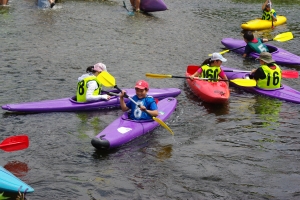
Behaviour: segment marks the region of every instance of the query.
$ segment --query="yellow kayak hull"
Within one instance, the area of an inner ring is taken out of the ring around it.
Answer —
[[[259,30],[272,28],[272,22],[273,21],[267,20],[263,20],[260,18],[256,18],[258,19],[251,20],[242,24],[241,23],[241,28],[245,30]],[[279,15],[277,17],[277,21],[273,23],[274,26],[278,26],[283,24],[286,23],[287,19],[285,16]]]

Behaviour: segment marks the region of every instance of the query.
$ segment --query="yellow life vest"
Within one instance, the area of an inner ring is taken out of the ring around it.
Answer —
[[[273,64],[277,67],[275,68],[277,69],[273,70],[266,65],[262,65],[261,67],[263,70],[266,76],[266,78],[265,79],[261,79],[257,80],[257,87],[264,89],[276,89],[281,87],[281,70],[277,64]]]
[[[221,68],[216,66],[203,65],[202,67],[201,65],[202,71],[201,75],[200,73],[200,78],[205,78],[218,79],[219,77],[220,71],[221,73]],[[218,81],[216,80],[209,80],[212,81]]]
[[[87,87],[87,83],[90,81],[96,81],[98,85],[98,87],[95,91],[94,89],[93,95],[100,95],[102,89],[102,85],[99,81],[98,83],[96,76],[93,75],[85,77],[83,80],[82,80],[78,82],[77,88],[77,92],[76,96],[77,98],[77,102],[86,102],[86,93],[88,89]]]
[[[268,12],[264,11],[263,10],[262,20],[272,20],[272,17],[271,17],[275,12],[275,10],[273,9]]]

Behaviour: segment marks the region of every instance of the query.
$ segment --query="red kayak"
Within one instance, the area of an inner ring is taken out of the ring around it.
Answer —
[[[195,80],[187,79],[187,82],[193,93],[205,102],[212,103],[223,103],[227,102],[230,96],[230,92],[226,82],[222,81],[214,82],[203,80]],[[188,76],[193,75],[199,68],[198,66],[190,65],[187,67],[186,76]]]

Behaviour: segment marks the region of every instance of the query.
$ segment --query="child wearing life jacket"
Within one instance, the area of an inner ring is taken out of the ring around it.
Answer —
[[[77,97],[77,102],[85,102],[96,101],[101,99],[108,100],[110,99],[110,96],[105,94],[101,96],[102,85],[97,78],[97,77],[102,71],[106,71],[106,66],[102,63],[98,63],[93,66],[91,66],[87,67],[86,72],[88,73],[81,75],[78,79],[77,88],[77,92],[76,99]]]
[[[125,92],[123,90],[120,96],[120,103],[122,111],[126,111],[131,110],[129,114],[129,118],[133,120],[147,120],[152,119],[152,115],[154,117],[158,116],[158,110],[157,105],[155,100],[152,96],[148,96],[147,93],[149,90],[149,85],[146,81],[142,80],[140,80],[136,83],[135,88],[136,94],[132,98],[140,107],[135,104],[134,102],[130,101],[129,101],[126,105],[124,100]],[[149,114],[146,113],[147,110]]]
[[[255,79],[257,82],[257,87],[264,89],[270,89],[268,90],[276,89],[281,87],[281,77],[282,79],[281,70],[279,66],[278,66],[272,58],[272,55],[268,52],[264,52],[260,54],[259,58],[257,58],[260,62],[261,66],[257,69],[252,70],[251,75],[248,77]]]

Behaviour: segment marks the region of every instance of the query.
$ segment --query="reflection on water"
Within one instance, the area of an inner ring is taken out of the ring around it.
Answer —
[[[169,145],[158,147],[157,155],[157,159],[158,157],[159,161],[162,161],[168,159],[172,157],[172,149],[173,151],[172,146],[174,145],[169,144]]]
[[[255,114],[259,115],[260,120],[261,118],[262,127],[268,127],[271,129],[275,129],[280,126],[279,121],[279,114],[281,109],[282,103],[282,101],[276,99],[265,97],[266,96],[257,95],[255,99],[256,99],[256,103],[253,105],[255,112]]]
[[[29,169],[28,165],[26,165],[28,164],[23,162],[17,161],[9,161],[5,166],[4,164],[4,168],[11,172],[13,174],[17,177],[19,178],[24,176],[28,173]]]

